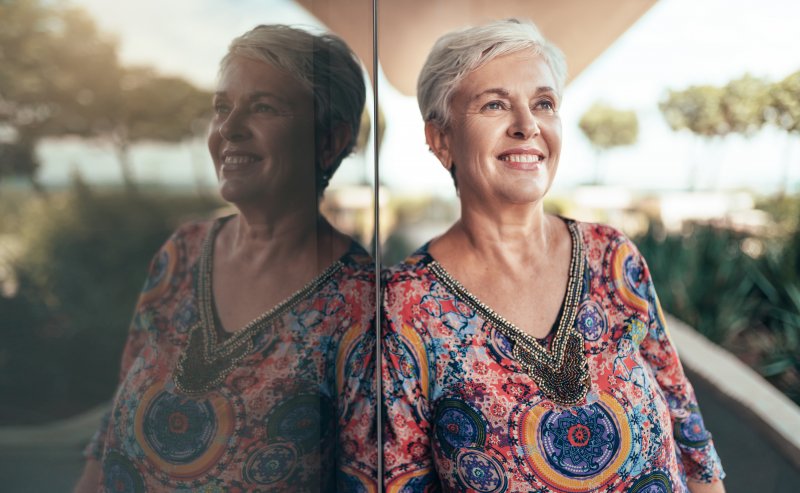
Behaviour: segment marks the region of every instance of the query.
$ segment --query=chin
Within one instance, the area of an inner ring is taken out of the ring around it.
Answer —
[[[520,205],[525,204],[533,204],[542,201],[550,189],[549,184],[535,183],[528,183],[523,186],[516,187],[504,191],[503,195],[512,203]]]

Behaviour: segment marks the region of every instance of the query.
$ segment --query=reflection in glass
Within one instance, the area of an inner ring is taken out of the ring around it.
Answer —
[[[374,486],[377,456],[374,425],[374,265],[371,257],[355,240],[335,229],[320,212],[320,199],[342,160],[353,151],[359,133],[365,97],[364,77],[357,59],[341,39],[280,25],[259,26],[234,40],[222,61],[207,141],[222,197],[237,213],[181,226],[154,256],[136,308],[122,359],[120,382],[110,412],[86,450],[88,461],[77,490],[94,492],[97,488],[157,491],[204,488],[288,491],[353,491]]]

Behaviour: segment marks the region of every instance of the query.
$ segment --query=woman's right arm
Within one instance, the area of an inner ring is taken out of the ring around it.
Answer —
[[[177,231],[156,254],[150,263],[144,287],[138,299],[121,358],[119,378],[120,383],[124,379],[146,342],[148,335],[146,328],[136,324],[137,314],[143,310],[148,301],[152,299],[154,289],[168,282],[173,273],[178,249],[176,248],[179,235]],[[85,467],[73,491],[74,493],[97,492],[102,474],[102,457],[105,447],[105,438],[109,427],[110,409],[103,418],[96,432],[84,450],[83,454],[86,459]]]
[[[93,458],[88,458],[81,476],[78,481],[73,490],[73,493],[96,493],[98,490],[99,482],[101,474],[101,465],[99,461]]]
[[[385,305],[382,320],[382,359],[383,451],[384,486],[387,493],[402,491],[407,492],[433,492],[442,491],[434,464],[430,440],[431,430],[429,407],[429,381],[428,358],[422,336],[414,327],[414,323],[410,319],[410,308],[408,304],[403,307]],[[386,298],[388,302],[399,299],[387,294]]]

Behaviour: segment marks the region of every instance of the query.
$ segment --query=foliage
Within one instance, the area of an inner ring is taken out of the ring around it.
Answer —
[[[797,71],[775,84],[770,89],[770,109],[772,110],[774,122],[780,127],[789,132],[800,133],[800,71]]]
[[[714,341],[722,344],[740,355],[796,402],[800,403],[800,230],[794,229],[778,238],[758,238],[724,228],[706,225],[693,225],[682,234],[666,235],[657,224],[652,224],[648,232],[637,240],[640,249],[647,258],[665,310],[683,320]],[[764,248],[754,255],[745,253],[748,244],[754,242]]]
[[[766,109],[770,103],[769,85],[764,81],[746,74],[741,78],[731,81],[724,87],[720,101],[720,107],[725,124],[730,131],[748,136],[752,135],[766,123]]]
[[[721,106],[724,90],[717,87],[705,85],[706,86],[692,86],[686,89],[678,91],[670,90],[666,99],[659,103],[659,107],[669,126],[676,131],[687,129],[693,133],[705,137],[721,136],[728,133],[729,128],[724,118]]]
[[[659,290],[659,296],[666,310],[683,320],[713,341],[720,343],[726,342],[747,327],[749,315],[754,307],[749,298],[754,283],[747,274],[747,266],[752,260],[738,247],[744,237],[730,230],[701,225],[695,225],[680,235],[664,235],[657,224],[651,224],[648,234],[636,241],[650,265],[654,281]]]
[[[603,151],[616,147],[632,145],[637,141],[639,128],[638,121],[635,111],[621,110],[596,102],[582,117],[579,122],[580,128],[596,150]],[[599,183],[600,179],[599,162],[595,172],[594,183]]]
[[[70,192],[43,200],[31,200],[24,208],[21,221],[22,253],[13,264],[20,288],[13,298],[0,298],[3,315],[0,325],[5,340],[9,343],[0,354],[0,394],[4,395],[0,420],[29,420],[53,418],[56,413],[69,414],[108,399],[116,384],[120,354],[131,314],[150,259],[174,228],[189,217],[206,213],[219,205],[207,199],[161,194],[157,196],[92,190],[77,182]]]
[[[638,135],[638,120],[635,111],[621,110],[596,102],[581,118],[579,126],[594,147],[603,150],[615,147],[631,145],[636,142]]]
[[[10,129],[10,137],[0,144],[0,150],[5,158],[0,165],[0,176],[21,175],[34,179],[37,165],[33,151],[40,138],[70,135],[100,139],[111,143],[116,150],[126,183],[132,184],[128,154],[128,147],[138,140],[176,142],[194,135],[210,110],[210,94],[179,78],[161,76],[146,68],[126,68],[119,65],[116,42],[99,31],[90,17],[83,10],[55,6],[44,0],[9,0],[0,4],[0,128]]]

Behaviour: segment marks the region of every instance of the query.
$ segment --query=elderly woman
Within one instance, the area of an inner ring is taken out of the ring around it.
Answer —
[[[318,201],[332,174],[353,148],[366,96],[360,64],[345,43],[333,35],[315,35],[286,26],[258,26],[233,41],[221,64],[207,144],[217,173],[221,196],[239,211],[236,215],[181,226],[155,256],[136,309],[122,360],[120,383],[108,418],[87,449],[88,461],[77,491],[352,491],[374,487],[377,458],[374,435],[374,331],[374,279],[372,258],[353,240],[334,229],[319,212]]]
[[[632,243],[615,229],[545,214],[542,204],[557,172],[561,147],[560,110],[565,79],[564,56],[528,21],[506,20],[447,34],[436,43],[419,76],[418,97],[429,147],[454,178],[460,198],[461,218],[449,229],[385,275],[383,377],[385,423],[383,452],[386,491],[569,492],[681,492],[722,491],[723,471],[666,327],[646,264]]]

